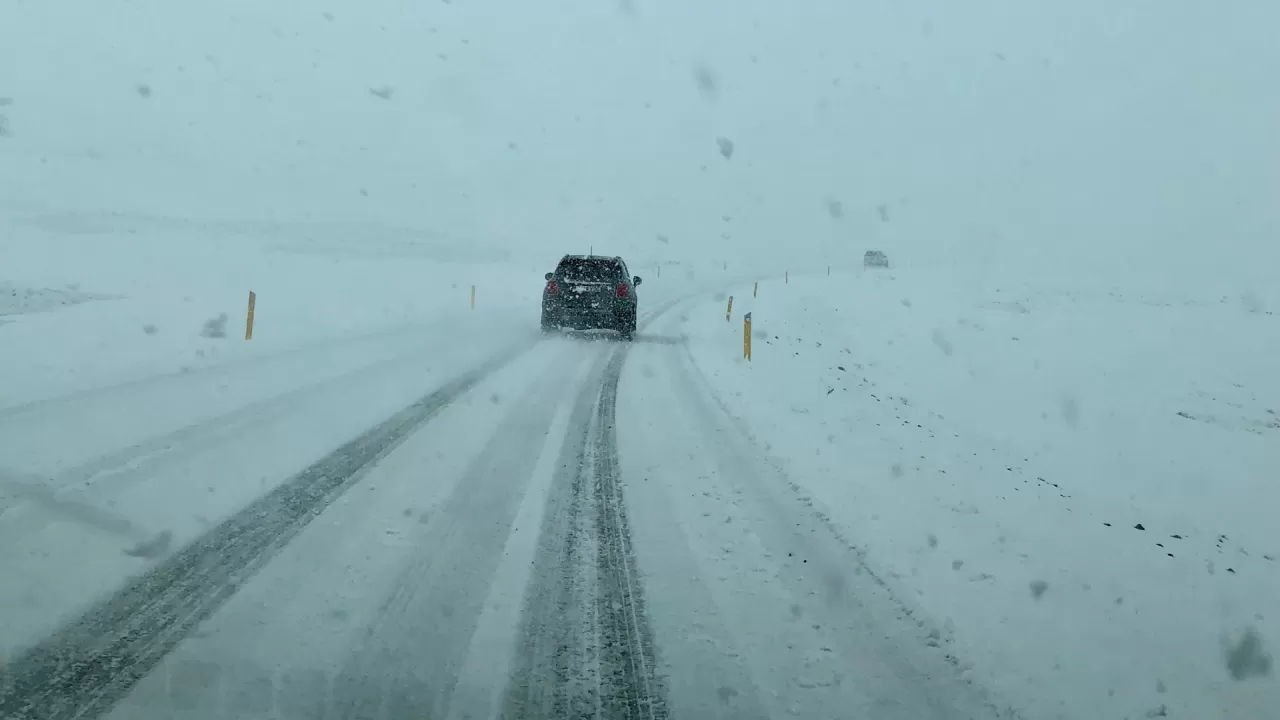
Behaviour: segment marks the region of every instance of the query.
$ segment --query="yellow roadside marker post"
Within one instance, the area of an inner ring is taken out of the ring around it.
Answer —
[[[751,361],[752,349],[751,343],[752,313],[744,314],[744,324],[743,347],[744,357],[747,361]]]
[[[247,317],[246,322],[245,340],[251,340],[253,336],[255,308],[256,302],[256,294],[251,290],[249,294]]]

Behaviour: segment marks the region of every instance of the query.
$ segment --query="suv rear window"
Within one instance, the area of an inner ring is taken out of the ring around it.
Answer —
[[[557,272],[564,279],[570,281],[597,282],[613,282],[619,278],[621,272],[617,262],[610,259],[580,258],[573,258],[562,261]]]

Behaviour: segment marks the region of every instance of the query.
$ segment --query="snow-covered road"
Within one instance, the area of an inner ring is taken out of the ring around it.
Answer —
[[[932,627],[895,601],[839,533],[728,419],[685,346],[682,303],[654,304],[635,344],[578,338],[516,338],[484,348],[450,374],[401,384],[413,352],[319,384],[346,386],[346,401],[381,378],[410,403],[348,441],[329,440],[302,471],[281,479],[242,509],[210,514],[222,519],[206,529],[178,529],[138,555],[155,557],[151,568],[68,622],[66,608],[45,607],[6,617],[13,638],[24,621],[32,634],[57,619],[59,628],[10,658],[0,696],[0,718],[663,718],[941,718],[1000,717],[983,693],[963,678],[953,659],[926,648]],[[258,429],[306,422],[324,394],[302,392],[306,400],[195,427],[218,428],[164,441],[161,461],[142,451],[117,463],[138,487],[164,492],[154,479],[204,464],[209,475]],[[43,546],[83,554],[79,564],[63,556],[64,567],[103,564],[98,572],[71,572],[66,604],[126,573],[118,548],[93,549],[106,529],[89,524],[86,537]],[[385,406],[385,398],[361,403],[365,417]]]

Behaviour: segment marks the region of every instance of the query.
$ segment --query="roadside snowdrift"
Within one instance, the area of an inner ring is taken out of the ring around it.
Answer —
[[[1280,540],[1275,511],[1280,502],[1274,471],[1280,464],[1280,384],[1273,369],[1280,345],[1274,301],[1246,291],[1180,290],[1174,283],[1106,282],[1059,284],[1049,277],[1005,283],[952,271],[910,269],[770,281],[736,290],[732,322],[725,322],[725,297],[690,310],[689,346],[725,405],[864,552],[871,567],[951,630],[939,649],[971,664],[986,684],[1034,717],[1263,717],[1280,702],[1280,690],[1264,644],[1280,637]],[[742,313],[754,312],[753,362],[741,360]],[[1261,650],[1246,638],[1253,631],[1264,640]]]

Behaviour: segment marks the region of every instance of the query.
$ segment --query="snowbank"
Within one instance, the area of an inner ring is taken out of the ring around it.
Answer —
[[[731,413],[786,466],[791,480],[810,492],[901,596],[922,606],[952,632],[941,644],[1030,717],[1263,717],[1280,701],[1264,643],[1280,638],[1280,536],[1275,468],[1280,466],[1280,382],[1273,371],[1280,344],[1274,299],[1249,291],[1123,278],[1065,284],[1050,276],[1009,280],[952,270],[912,268],[763,281],[754,300],[751,286],[735,288],[734,318],[725,323],[725,297],[708,300],[689,313],[689,349]],[[754,313],[753,361],[741,360],[742,315]],[[1253,631],[1263,639],[1261,651],[1245,637]]]

